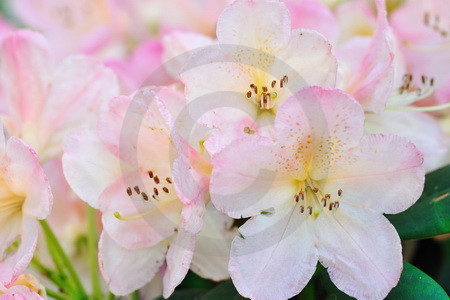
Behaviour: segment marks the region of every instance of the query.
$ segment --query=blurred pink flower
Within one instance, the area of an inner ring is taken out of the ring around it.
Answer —
[[[0,188],[1,192],[0,207],[0,253],[2,258],[0,262],[0,283],[7,285],[16,280],[28,265],[32,258],[35,250],[38,236],[38,219],[45,219],[49,215],[52,204],[52,196],[48,180],[40,166],[39,159],[33,149],[16,137],[12,137],[6,140],[2,128],[0,132],[1,180]]]
[[[251,217],[239,230],[240,235],[234,239],[231,250],[229,269],[233,282],[241,295],[254,299],[286,299],[294,296],[302,290],[313,275],[318,261],[328,269],[331,279],[339,289],[358,299],[382,299],[397,284],[402,270],[402,260],[400,239],[394,228],[382,214],[398,213],[413,205],[422,192],[424,180],[423,157],[411,142],[393,135],[371,135],[363,137],[364,114],[360,106],[350,95],[338,90],[331,90],[318,87],[309,87],[301,90],[287,100],[280,106],[275,122],[275,140],[254,134],[236,141],[213,157],[212,162],[214,167],[211,180],[211,199],[219,210],[234,218]]]
[[[21,274],[17,280],[10,284],[6,287],[0,283],[0,300],[40,300],[47,299],[45,289],[39,282],[36,278],[29,274]]]
[[[62,139],[71,131],[88,125],[102,106],[104,106],[105,101],[118,94],[118,87],[114,73],[94,59],[83,56],[71,56],[56,65],[47,42],[40,34],[22,30],[13,32],[5,38],[1,44],[1,58],[0,81],[1,93],[0,97],[5,106],[2,112],[2,116],[8,133],[19,137],[27,142],[36,151],[43,162],[59,156],[62,152],[61,145]]]
[[[231,220],[224,215],[208,217],[216,211],[211,207],[207,210],[209,174],[212,170],[208,161],[182,139],[175,130],[174,119],[187,103],[181,94],[166,88],[159,90],[149,88],[136,92],[135,97],[119,97],[111,100],[108,111],[101,115],[95,131],[84,130],[72,135],[65,143],[63,161],[65,175],[74,191],[85,201],[102,212],[103,232],[100,244],[101,269],[111,291],[118,295],[127,294],[149,283],[163,264],[168,264],[164,276],[164,295],[168,296],[183,279],[189,268],[207,278],[221,280],[227,277],[226,265],[229,248]],[[176,160],[171,165],[171,146],[176,150]]]

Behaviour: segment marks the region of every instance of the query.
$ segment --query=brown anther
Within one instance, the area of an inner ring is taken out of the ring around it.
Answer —
[[[425,84],[427,79],[428,78],[424,75],[421,76],[422,84]]]
[[[330,194],[326,194],[324,197],[328,199],[332,198],[331,197],[331,195]]]
[[[271,84],[271,87],[274,88],[276,84],[276,82],[274,79]]]
[[[321,203],[322,201],[323,207],[326,207],[327,203],[327,198],[322,198]]]
[[[425,25],[429,25],[429,19],[430,15],[429,12],[425,12],[424,15],[424,23]]]
[[[162,188],[165,193],[169,193],[169,191],[167,187],[164,187]]]
[[[311,206],[309,206],[307,207],[308,211],[308,214],[311,215],[312,215],[312,212],[313,210]]]
[[[299,202],[299,195],[298,194],[294,196],[295,201],[298,202]]]
[[[339,201],[335,201],[337,202],[334,202],[334,208],[337,208],[335,209],[339,208]]]
[[[150,178],[153,178],[154,175],[152,171],[148,171],[148,174]]]
[[[159,194],[159,192],[157,188],[154,188],[154,193],[157,197]]]
[[[314,187],[313,190],[314,193],[317,193],[319,191],[318,188]]]
[[[433,86],[434,84],[434,78],[431,78],[430,81],[430,86]]]
[[[146,201],[148,201],[148,197],[146,193],[144,192],[141,193],[143,199]]]
[[[341,196],[343,192],[342,191],[340,188],[338,191],[338,196]]]
[[[138,195],[139,193],[140,195],[140,190],[138,186],[135,186],[134,189]]]
[[[172,184],[172,182],[171,178],[167,177],[166,180],[169,184]]]
[[[258,89],[256,85],[255,84],[251,84],[250,86],[251,90],[252,88],[254,92],[256,94],[258,94]]]
[[[300,190],[299,195],[302,201],[303,199],[304,201],[304,194],[302,190],[301,192]]]
[[[178,232],[178,228],[174,228],[174,232]]]
[[[284,84],[283,78],[281,81],[280,79],[280,88],[283,88]]]
[[[331,211],[333,209],[334,205],[335,204],[331,203],[329,205],[329,210]]]
[[[157,176],[156,176],[153,178],[155,183],[158,184],[160,183],[159,177]]]
[[[287,85],[288,81],[288,77],[286,74],[283,78],[283,80]]]
[[[444,30],[442,30],[441,33],[442,36],[445,37],[448,35],[448,32]]]
[[[304,211],[304,206],[300,206],[300,213],[303,213]]]
[[[246,98],[251,98],[252,94],[251,91],[248,91],[246,95],[248,97]]]
[[[265,94],[268,90],[269,89],[265,86],[262,87],[263,92],[265,92]]]
[[[128,195],[131,196],[132,195],[132,191],[130,187],[129,188],[128,186],[126,190]]]

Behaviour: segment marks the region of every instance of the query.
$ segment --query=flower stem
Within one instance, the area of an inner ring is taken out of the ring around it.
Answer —
[[[48,288],[46,288],[46,292],[49,297],[59,300],[68,300],[69,298],[69,297],[59,292],[52,290]]]
[[[81,282],[77,273],[70,260],[67,256],[55,235],[50,227],[46,221],[47,220],[39,220],[46,238],[49,250],[53,248],[54,249],[54,253],[60,260],[60,262],[65,269],[67,270],[69,278],[74,284],[74,287],[77,292],[80,293],[83,299],[87,298],[86,292]]]
[[[137,290],[135,291],[134,292],[130,294],[130,300],[139,300],[139,293]]]
[[[95,215],[95,209],[89,206],[88,209],[88,236],[89,258],[90,270],[93,295],[93,299],[100,300],[103,298],[98,266],[98,250],[97,246],[98,242],[97,237],[97,229]]]

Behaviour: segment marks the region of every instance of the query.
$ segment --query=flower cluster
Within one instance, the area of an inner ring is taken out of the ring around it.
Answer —
[[[230,278],[239,295],[252,299],[288,299],[300,293],[315,276],[319,262],[339,290],[358,299],[384,299],[399,282],[403,268],[402,245],[398,232],[384,214],[399,214],[414,205],[424,190],[425,173],[449,164],[450,50],[450,2],[446,0],[417,1],[369,0],[330,1],[310,0],[237,0],[233,1],[159,0],[16,0],[8,2],[9,17],[0,21],[0,299],[103,299],[129,295],[143,299],[171,296],[190,271],[213,282]]]

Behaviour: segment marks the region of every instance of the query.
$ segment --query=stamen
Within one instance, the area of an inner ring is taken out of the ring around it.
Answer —
[[[312,189],[314,193],[317,193],[319,191],[318,188],[315,187]]]
[[[338,190],[338,195],[339,197],[342,196],[342,192],[343,193],[341,189]]]
[[[141,193],[139,187],[137,186],[135,186],[134,189],[138,195],[139,194]]]
[[[254,92],[256,94],[258,94],[258,89],[256,85],[255,84],[251,84],[250,86],[251,90],[252,88]]]
[[[164,187],[162,188],[165,193],[169,193],[169,191],[167,187]]]
[[[126,190],[128,195],[131,196],[132,195],[132,191],[130,187],[129,188],[128,186]]]
[[[166,180],[169,184],[172,184],[172,182],[171,178],[167,177]]]
[[[276,84],[276,82],[274,79],[271,84],[271,87],[274,88]]]
[[[311,206],[308,206],[307,208],[309,216],[310,214],[311,216],[313,211]]]
[[[114,217],[115,217],[120,220],[127,221],[136,220],[146,216],[153,212],[155,210],[150,210],[150,211],[140,214],[132,216],[126,217],[122,216],[118,211],[114,212]]]
[[[155,186],[154,191],[154,193],[157,197],[159,194],[159,192],[157,188]]]
[[[148,195],[144,192],[141,193],[141,194],[144,200],[147,201],[148,201]]]
[[[160,182],[159,178],[157,177],[159,176],[155,176],[154,178],[154,182],[157,184],[161,183]]]
[[[299,202],[299,196],[297,193],[294,197],[295,201],[298,202]]]
[[[252,94],[251,91],[248,91],[246,95],[247,95],[247,98],[251,98]]]
[[[152,171],[148,171],[149,177],[152,178],[153,178],[154,175]]]
[[[303,213],[304,211],[304,206],[302,206],[304,205],[300,206],[300,213]]]
[[[324,199],[323,197],[321,201],[323,205],[323,207],[326,207],[327,203],[327,199],[325,196]]]

